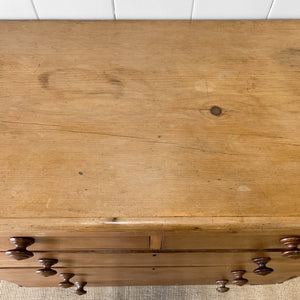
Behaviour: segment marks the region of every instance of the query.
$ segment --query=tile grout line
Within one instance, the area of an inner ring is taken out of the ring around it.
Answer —
[[[36,7],[34,3],[34,0],[30,0],[32,7],[36,16],[37,20],[40,20]]]
[[[114,20],[116,20],[116,13],[115,6],[116,8],[115,4],[115,0],[110,0],[112,1],[113,13]]]
[[[276,1],[277,0],[273,0],[271,4],[270,8],[266,17],[266,20],[268,20],[270,16],[272,10]]]
[[[193,16],[195,3],[195,0],[193,0],[192,3],[191,15],[190,20],[193,20]]]

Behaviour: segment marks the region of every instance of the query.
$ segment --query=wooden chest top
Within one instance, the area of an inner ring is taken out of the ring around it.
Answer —
[[[150,218],[195,217],[216,217],[250,218],[263,217],[286,217],[299,217],[300,171],[300,21],[168,22],[0,22],[0,156],[1,160],[0,177],[1,198],[0,205],[0,217],[15,219],[56,218],[107,219],[132,218],[146,221]]]

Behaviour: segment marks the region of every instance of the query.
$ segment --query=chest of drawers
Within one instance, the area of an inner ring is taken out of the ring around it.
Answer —
[[[300,211],[299,207],[300,177],[300,87],[300,21],[292,21],[144,22],[30,22],[0,22],[0,156],[1,160],[0,177],[1,192],[0,211],[0,277],[23,286],[54,286],[71,287],[76,281],[78,294],[84,294],[84,286],[134,285],[217,284],[218,292],[226,292],[231,285],[279,283],[299,275]]]

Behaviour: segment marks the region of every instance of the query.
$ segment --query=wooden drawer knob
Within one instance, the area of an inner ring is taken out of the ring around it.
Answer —
[[[59,275],[63,278],[63,282],[58,283],[59,287],[65,288],[69,288],[75,285],[73,284],[75,283],[70,282],[70,279],[75,276],[74,275],[73,273],[62,273]]]
[[[225,286],[228,282],[228,280],[217,280],[216,283],[219,284],[219,287],[216,288],[217,291],[221,293],[225,293],[225,292],[229,291],[229,288]]]
[[[243,279],[243,275],[247,272],[244,270],[234,270],[232,271],[231,271],[236,278],[232,281],[232,283],[239,286],[243,286],[243,285],[247,284],[248,280],[244,278]]]
[[[50,267],[52,267],[52,266],[58,262],[58,260],[56,259],[49,259],[41,258],[43,259],[39,259],[39,261],[43,266],[43,268],[36,271],[36,273],[41,275],[45,277],[53,276],[54,275],[58,273]]]
[[[88,293],[84,290],[84,286],[88,283],[83,281],[77,281],[79,282],[75,282],[75,284],[77,288],[75,291],[75,294],[80,295],[82,295]]]
[[[266,265],[271,259],[268,257],[261,257],[259,258],[253,258],[252,261],[257,264],[258,264],[259,267],[253,271],[255,274],[264,276],[269,274],[273,272],[274,270],[272,268],[266,267]]]
[[[286,237],[281,239],[280,242],[285,245],[287,246],[288,250],[282,252],[281,255],[284,257],[294,259],[299,259],[300,257],[300,249],[299,251],[298,246],[300,243],[300,237],[298,236],[294,236],[292,237]]]
[[[7,255],[17,260],[22,260],[30,258],[34,255],[33,252],[27,250],[26,248],[33,244],[36,241],[32,238],[28,237],[12,237],[11,239],[10,237],[10,242],[15,245],[15,249],[10,250],[6,251],[6,255]]]

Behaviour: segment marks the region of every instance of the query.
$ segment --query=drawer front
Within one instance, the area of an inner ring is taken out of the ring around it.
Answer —
[[[34,244],[27,249],[33,251],[53,251],[70,250],[113,249],[129,249],[133,250],[140,249],[149,249],[150,243],[150,237],[145,233],[138,235],[127,233],[111,232],[105,232],[97,234],[93,236],[86,236],[78,234],[78,236],[63,236],[55,237],[49,236],[45,237],[41,236],[32,236],[35,240]],[[6,251],[9,249],[13,249],[14,245],[9,241],[9,237],[0,237],[0,251]]]
[[[27,249],[31,251],[76,251],[120,249],[125,250],[162,250],[169,251],[200,250],[210,251],[221,250],[255,250],[282,249],[286,247],[280,242],[281,238],[289,236],[300,236],[300,230],[295,230],[289,231],[285,230],[279,231],[268,231],[264,232],[260,231],[243,232],[229,231],[202,231],[196,228],[194,231],[178,232],[173,232],[169,231],[163,232],[159,231],[155,232],[100,232],[85,234],[81,232],[77,234],[73,232],[67,233],[63,236],[35,236],[27,235],[35,238],[35,243]],[[0,251],[6,251],[15,247],[10,241],[8,236],[0,236]]]
[[[33,267],[40,268],[41,264],[37,261],[41,258],[45,258],[58,259],[58,263],[53,267],[93,267],[97,266],[102,267],[132,267],[137,266],[145,267],[162,266],[166,267],[170,266],[175,267],[184,266],[188,267],[201,266],[231,266],[234,268],[239,268],[245,265],[252,265],[254,270],[255,265],[251,261],[252,258],[266,256],[271,258],[270,264],[284,264],[288,265],[292,264],[296,264],[300,267],[300,261],[283,258],[279,252],[258,252],[260,251],[233,253],[222,252],[170,253],[109,253],[90,251],[88,252],[39,252],[35,253],[33,258],[19,261],[10,258],[3,252],[0,253],[0,267]]]
[[[122,268],[118,267],[114,268],[101,267],[71,268],[57,268],[58,273],[62,273],[71,272],[75,274],[71,281],[74,282],[78,280],[87,281],[89,286],[111,286],[134,285],[177,285],[181,284],[185,285],[196,284],[215,284],[216,280],[221,279],[233,279],[231,272],[232,268],[229,266],[214,266],[210,267],[131,267],[133,268],[126,267]],[[22,286],[33,287],[45,286],[46,287],[57,286],[62,280],[58,274],[57,275],[45,278],[36,274],[34,268],[14,268],[10,269],[4,268],[0,268],[0,278],[17,284]],[[246,268],[247,272],[244,277],[248,279],[250,284],[269,284],[282,282],[294,276],[300,276],[299,266],[291,264],[289,266],[278,264],[275,272],[267,276],[258,276],[252,272],[253,266]]]
[[[291,231],[268,231],[264,232],[260,231],[242,232],[231,231],[223,232],[210,232],[208,231],[202,232],[198,229],[193,232],[168,232],[164,233],[164,237],[163,248],[166,250],[202,250],[202,249],[214,251],[214,250],[229,249],[241,250],[254,249],[282,249],[286,247],[280,242],[280,239],[287,236],[300,236],[300,229]]]

